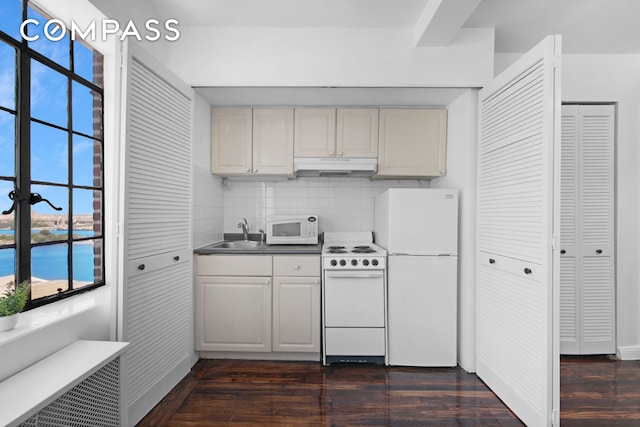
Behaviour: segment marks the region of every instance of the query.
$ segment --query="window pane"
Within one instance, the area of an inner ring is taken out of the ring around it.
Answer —
[[[89,241],[78,242],[73,244],[73,277],[74,275],[73,285],[74,289],[94,283],[102,280],[101,275],[101,240]],[[98,264],[98,268],[95,267],[96,261]]]
[[[15,147],[16,143],[15,120],[15,115],[4,111],[0,110],[0,176],[9,177],[15,177]],[[2,196],[8,194],[0,187],[0,200],[2,199]],[[2,202],[0,201],[0,207]]]
[[[76,135],[73,136],[73,184],[77,186],[101,186],[101,177],[100,170],[102,163],[101,156],[102,158],[101,142]]]
[[[66,240],[68,237],[68,188],[40,185],[34,185],[31,192],[40,194],[42,198],[46,198],[55,206],[64,208],[59,212],[51,208],[45,201],[32,206],[31,219],[32,217],[32,232],[31,239],[32,243]]]
[[[7,211],[11,208],[13,201],[8,196],[9,192],[13,191],[15,186],[13,180],[8,180],[0,179],[0,246],[14,243],[14,234],[15,226],[14,219],[15,217],[13,212],[7,215],[2,215],[1,211]]]
[[[39,62],[35,60],[31,60],[31,116],[40,120],[45,121],[68,129],[68,119],[67,108],[68,104],[67,77],[59,73]]]
[[[28,42],[29,46],[43,55],[66,68],[70,68],[70,38],[66,28],[60,26],[56,23],[51,23],[49,18],[29,7],[27,12],[28,18],[37,20],[39,24],[31,24],[27,26],[27,29],[29,37],[38,37],[37,40]]]
[[[66,243],[51,245],[34,247],[31,251],[32,261],[32,299],[40,298],[45,296],[57,294],[68,289],[68,245]]]
[[[101,234],[101,226],[100,219],[102,211],[101,192],[97,191],[80,189],[73,189],[73,225],[74,235],[77,233],[83,237],[92,236]]]
[[[0,293],[3,293],[6,289],[6,285],[11,285],[15,283],[15,248],[0,248]],[[0,230],[0,236],[2,236],[3,230]]]
[[[0,30],[8,34],[17,40],[21,40],[19,30],[22,20],[22,5],[21,0],[2,0],[2,7],[0,7]]]
[[[74,81],[72,90],[73,108],[73,131],[98,138],[101,138],[102,99],[100,94],[93,91],[87,87]]]
[[[31,123],[31,175],[33,181],[41,181],[65,184],[68,183],[69,178],[68,159],[68,132],[34,122]]]
[[[14,110],[16,109],[15,103],[16,85],[16,71],[17,67],[16,62],[16,53],[15,49],[6,43],[0,42],[0,105],[9,109]],[[2,13],[0,8],[0,15]]]
[[[74,73],[101,87],[103,87],[103,76],[102,72],[103,58],[102,54],[101,54],[85,44],[80,40],[76,40],[73,42],[74,46]]]

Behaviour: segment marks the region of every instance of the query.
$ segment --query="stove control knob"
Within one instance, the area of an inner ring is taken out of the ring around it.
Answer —
[[[373,259],[371,262],[373,266],[377,266],[379,262],[378,261],[377,259]]]
[[[346,260],[342,259],[344,260],[340,260],[340,264],[341,266],[345,266],[346,264]]]
[[[362,263],[364,266],[368,266],[369,265],[369,261],[370,260],[366,259],[362,261]]]
[[[334,259],[330,261],[331,266],[335,266],[337,265],[337,261]]]
[[[353,259],[352,258],[351,263],[353,266],[357,266],[358,262],[356,259]]]

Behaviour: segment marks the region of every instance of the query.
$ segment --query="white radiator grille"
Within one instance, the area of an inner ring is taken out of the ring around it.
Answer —
[[[120,359],[116,358],[66,393],[44,408],[31,418],[20,425],[20,427],[82,427],[91,426],[102,427],[120,427],[120,412],[121,408],[120,397]]]

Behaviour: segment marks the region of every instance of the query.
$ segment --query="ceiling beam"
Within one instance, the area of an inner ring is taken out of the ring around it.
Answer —
[[[415,45],[424,47],[447,46],[468,18],[479,4],[481,0],[429,0],[426,4],[424,9],[414,29],[414,35]]]

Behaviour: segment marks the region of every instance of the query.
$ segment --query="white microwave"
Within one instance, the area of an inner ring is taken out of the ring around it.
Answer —
[[[267,218],[266,243],[269,244],[318,244],[318,217],[314,215],[282,215]]]

